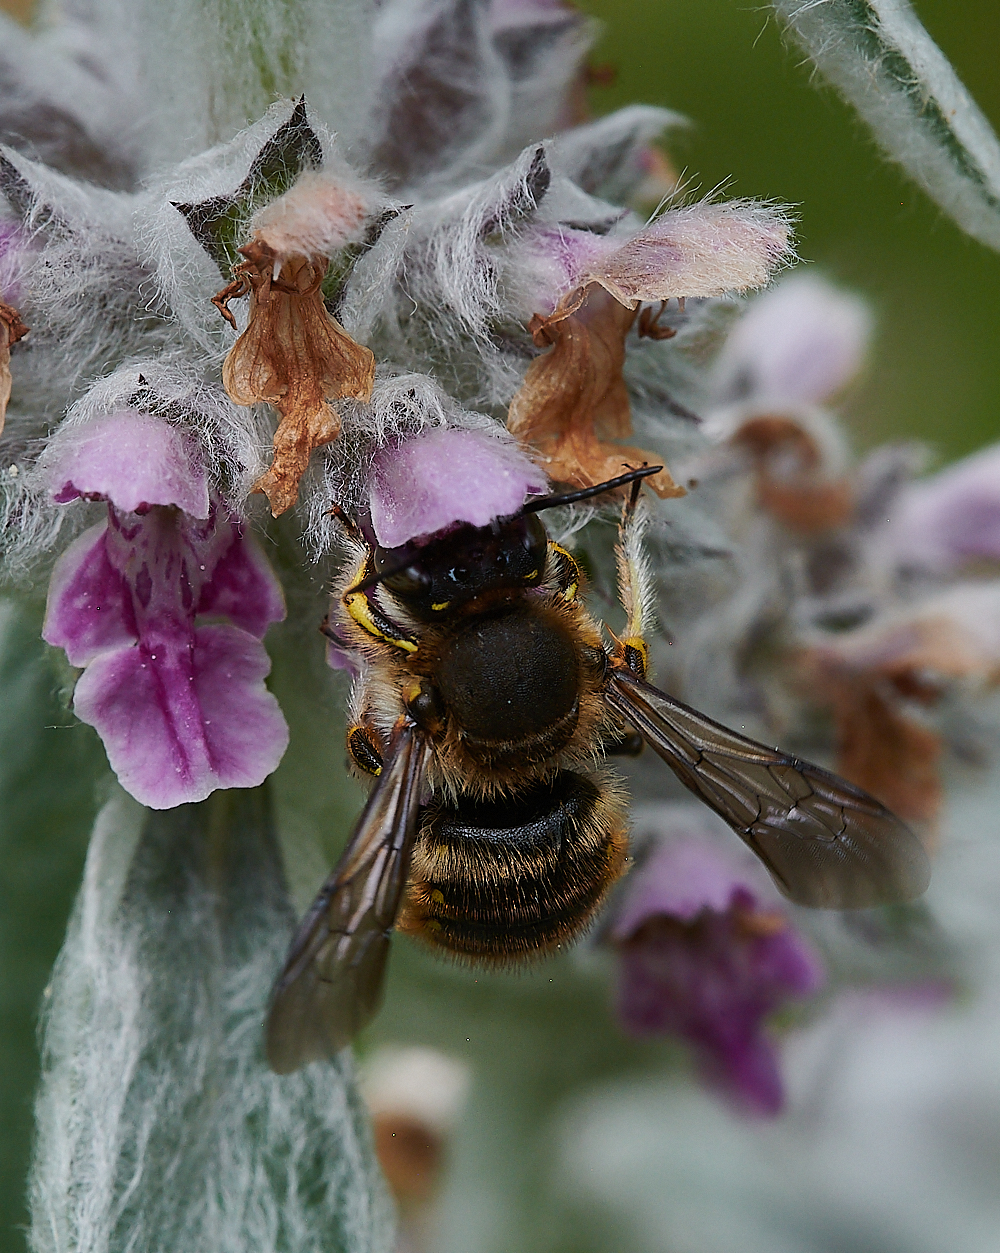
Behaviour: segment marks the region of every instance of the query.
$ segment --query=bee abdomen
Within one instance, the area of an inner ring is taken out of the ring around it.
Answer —
[[[607,890],[622,871],[627,845],[626,804],[621,792],[606,782],[565,771],[521,796],[480,801],[462,797],[457,805],[436,800],[427,808],[414,854],[406,904],[398,925],[403,930],[472,961],[506,964],[532,960],[575,938],[588,925]]]

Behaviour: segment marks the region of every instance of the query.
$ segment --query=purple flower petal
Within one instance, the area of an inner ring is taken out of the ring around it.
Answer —
[[[533,309],[551,312],[561,297],[567,292],[578,286],[603,256],[614,250],[620,239],[570,228],[545,226],[535,228],[521,236],[526,253],[526,279],[530,292],[530,303]]]
[[[128,585],[122,574],[111,565],[106,548],[107,523],[103,523],[85,532],[64,552],[55,565],[50,582],[42,637],[47,643],[63,648],[72,666],[85,666],[100,652],[125,644],[132,644],[138,638]]]
[[[624,1028],[636,1036],[672,1034],[692,1045],[702,1077],[747,1112],[772,1115],[780,1110],[783,1096],[775,1052],[764,1027],[767,1016],[786,1001],[813,993],[823,984],[824,970],[811,947],[792,927],[775,894],[737,854],[731,860],[711,846],[709,839],[680,838],[662,842],[636,873],[610,933],[622,957],[617,1009]]]
[[[563,25],[569,20],[579,20],[581,16],[576,8],[559,0],[491,0],[489,15],[491,29],[495,32],[512,28],[548,25]]]
[[[215,616],[224,618],[258,638],[263,638],[269,625],[285,618],[285,605],[282,590],[260,548],[245,533],[241,524],[229,522],[234,538],[215,566],[202,590],[196,609],[198,616]]]
[[[138,411],[126,410],[58,431],[39,465],[47,476],[54,501],[64,504],[79,497],[107,500],[122,511],[133,512],[154,505],[175,505],[194,518],[207,519],[209,511],[208,481],[188,440],[180,429]]]
[[[482,527],[494,518],[517,512],[528,495],[546,491],[546,476],[515,447],[486,432],[445,428],[428,431],[380,451],[373,468],[370,491],[372,524],[379,543],[386,548],[395,548],[413,539],[439,531],[459,521]]]
[[[280,586],[242,525],[214,503],[206,519],[195,519],[172,507],[152,506],[143,514],[121,511],[109,504],[107,523],[82,535],[57,563],[50,587],[43,638],[65,649],[72,663],[87,666],[76,687],[74,707],[79,718],[97,728],[120,783],[143,803],[157,809],[202,799],[219,787],[256,786],[278,765],[289,736],[279,707],[262,682],[271,665],[258,637],[285,614]],[[222,625],[198,624],[206,616],[227,618]]]
[[[856,375],[862,364],[872,328],[872,317],[863,300],[837,289],[813,273],[795,274],[753,301],[726,340],[715,367],[715,391],[722,403],[745,400],[767,406],[820,404],[828,400]]]
[[[674,297],[715,297],[729,292],[752,290],[765,286],[776,269],[793,257],[787,219],[771,206],[749,201],[735,201],[719,204],[699,204],[669,211],[597,261],[581,281],[597,281],[622,304],[633,308],[638,302],[665,300]]]
[[[326,655],[326,660],[331,669],[349,674],[352,679],[357,678],[364,670],[364,659],[356,650],[336,644],[331,639],[327,642]]]
[[[288,729],[277,702],[263,684],[271,665],[264,646],[250,634],[230,625],[199,627],[188,640],[136,645],[102,654],[89,665],[77,684],[73,708],[80,719],[98,729],[111,765],[123,787],[144,804],[157,810],[204,799],[216,788],[257,786],[276,768],[288,744]]]
[[[612,931],[614,939],[627,939],[646,921],[657,915],[665,915],[683,922],[692,921],[706,909],[721,912],[728,910],[735,892],[747,889],[752,880],[755,887],[764,880],[756,874],[756,867],[745,863],[741,857],[726,857],[715,848],[710,840],[695,838],[660,841],[628,882],[628,889],[617,914]]]
[[[886,542],[896,562],[946,571],[971,559],[1000,560],[1000,445],[993,445],[924,480],[911,484],[901,492],[886,533]]]

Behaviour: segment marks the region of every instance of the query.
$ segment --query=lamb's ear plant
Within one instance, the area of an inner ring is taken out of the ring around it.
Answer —
[[[794,42],[801,47],[817,69],[858,112],[881,147],[969,235],[992,248],[1000,250],[1000,142],[990,124],[918,18],[909,0],[773,0],[773,8]]]
[[[0,260],[0,506],[9,601],[0,625],[6,708],[3,819],[15,836],[39,817],[31,771],[70,847],[96,812],[76,907],[43,1001],[29,1240],[33,1253],[389,1253],[396,1234],[348,1052],[285,1077],[270,1073],[262,1049],[267,999],[296,923],[346,838],[361,792],[343,773],[344,656],[320,635],[331,579],[350,557],[340,519],[371,521],[387,463],[417,467],[398,487],[398,516],[446,524],[511,512],[550,478],[580,488],[613,476],[628,458],[661,461],[646,508],[663,637],[653,648],[665,682],[768,737],[776,725],[832,754],[830,718],[787,677],[806,651],[851,713],[854,653],[870,685],[886,679],[853,636],[832,646],[827,625],[850,592],[880,627],[891,617],[902,558],[873,531],[831,417],[815,409],[859,355],[865,315],[819,290],[766,333],[729,343],[730,377],[709,365],[742,303],[794,261],[791,214],[773,202],[686,199],[653,142],[684,122],[675,113],[636,105],[595,121],[583,102],[591,23],[561,0],[72,0],[46,6],[34,31],[0,23]],[[784,1101],[774,1010],[859,979],[858,941],[789,913],[743,865],[682,851],[706,833],[641,764],[632,773],[653,850],[644,906],[611,914],[591,949],[559,966],[560,1052],[545,1053],[544,995],[493,977],[486,1017],[496,1054],[516,1035],[533,1079],[558,1077],[545,1104],[506,1056],[472,1099],[456,1176],[487,1205],[471,1208],[463,1252],[559,1245],[526,1150],[510,1187],[485,1142],[512,1110],[523,1146],[577,1077],[683,1068],[681,1055],[623,1041],[605,1007],[616,960],[625,1027],[686,1040],[711,1088],[759,1115],[776,1116]],[[972,234],[998,244],[996,140],[906,6],[850,0],[804,4],[774,6],[825,71],[868,117],[882,142]],[[484,1009],[473,976],[401,959],[390,1029],[442,1040]],[[610,516],[588,505],[564,511],[554,530],[585,559],[598,598],[614,583]],[[804,326],[823,385],[773,397],[758,380],[781,376]],[[947,962],[903,926],[868,964],[938,972]],[[801,582],[825,526],[849,549],[838,594]],[[457,499],[428,449],[469,450],[476,499]],[[37,732],[55,717],[73,748],[45,756]],[[791,411],[763,429],[776,398]]]

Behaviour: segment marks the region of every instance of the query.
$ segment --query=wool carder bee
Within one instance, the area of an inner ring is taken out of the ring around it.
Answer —
[[[722,817],[764,863],[780,890],[795,903],[828,908],[857,908],[910,899],[924,891],[929,875],[927,856],[915,835],[875,799],[830,772],[734,733],[650,685],[646,680],[652,583],[643,547],[644,506],[637,504],[641,479],[661,468],[649,466],[583,491],[531,499],[520,510],[481,527],[462,522],[387,551],[344,517],[358,556],[327,628],[339,647],[350,649],[366,663],[354,694],[347,750],[357,769],[376,780],[345,852],[301,925],[274,991],[266,1033],[272,1068],[283,1073],[340,1050],[376,1014],[381,998],[391,932],[397,928],[467,961],[504,965],[541,957],[583,933],[627,860],[628,812],[624,786],[602,763],[636,732],[664,759],[684,785]],[[584,577],[572,554],[548,538],[540,511],[628,487],[617,548],[619,592],[628,622],[622,637],[606,637],[582,600]]]

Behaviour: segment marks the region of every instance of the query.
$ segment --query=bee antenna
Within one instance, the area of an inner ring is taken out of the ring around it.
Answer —
[[[571,504],[609,492],[631,483],[635,483],[637,491],[640,480],[658,473],[665,468],[661,465],[645,466],[594,486],[563,494],[544,496],[528,503],[518,512],[521,514],[534,513],[556,507]]]

